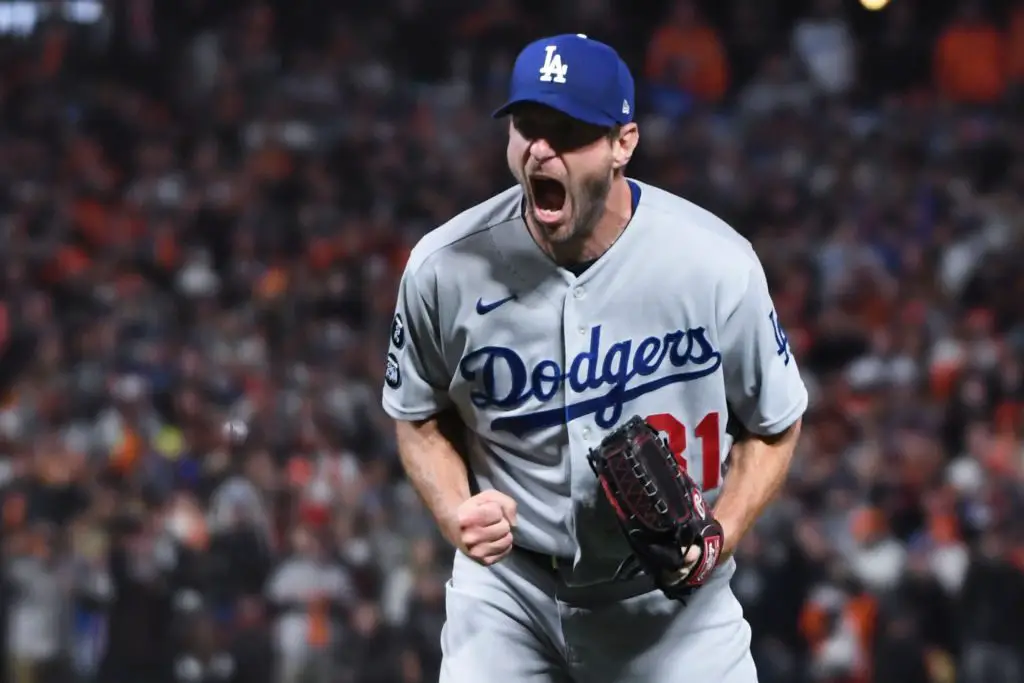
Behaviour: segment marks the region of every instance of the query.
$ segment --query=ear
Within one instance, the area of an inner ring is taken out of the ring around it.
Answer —
[[[611,140],[612,149],[613,165],[613,170],[619,170],[625,167],[631,159],[639,141],[639,133],[638,126],[635,122],[631,122],[622,126],[618,131],[617,135]]]

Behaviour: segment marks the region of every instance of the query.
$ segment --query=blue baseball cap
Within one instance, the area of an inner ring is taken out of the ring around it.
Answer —
[[[610,127],[633,121],[635,89],[634,81],[629,69],[615,50],[606,44],[588,38],[582,34],[565,34],[538,40],[526,46],[517,57],[512,74],[508,101],[493,114],[494,118],[506,117],[514,106],[524,103],[537,103],[548,106],[576,119],[596,125]]]

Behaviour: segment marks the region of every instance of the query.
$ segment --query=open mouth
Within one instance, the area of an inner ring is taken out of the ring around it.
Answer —
[[[530,183],[535,215],[541,223],[558,223],[563,216],[567,195],[565,186],[559,181],[552,178],[541,176],[530,176]]]

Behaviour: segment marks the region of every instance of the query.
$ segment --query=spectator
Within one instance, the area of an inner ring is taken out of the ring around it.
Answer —
[[[958,635],[955,616],[956,595],[950,594],[935,577],[931,567],[931,560],[925,547],[916,547],[908,556],[907,571],[898,584],[884,599],[882,620],[887,623],[879,633],[884,640],[886,628],[895,628],[900,637],[910,640],[920,641],[920,649],[931,659],[940,656],[944,658],[952,657],[956,648]],[[883,657],[880,655],[876,658],[880,667],[884,665]],[[905,619],[910,619],[910,624],[900,623]]]
[[[216,596],[211,596],[219,605],[232,605],[240,596],[260,593],[270,571],[275,535],[271,515],[275,472],[271,456],[264,450],[257,449],[239,454],[243,461],[240,473],[226,478],[213,492],[209,506],[210,555],[216,560],[212,570],[216,575],[210,578],[216,583]]]
[[[437,580],[437,575],[421,574],[415,580],[405,627],[406,650],[404,656],[407,660],[404,666],[417,672],[420,679],[424,681],[430,681],[439,676],[441,665],[440,640],[435,637],[444,623],[445,609],[445,584]]]
[[[275,627],[274,644],[279,670],[278,679],[284,683],[294,683],[309,680],[327,683],[335,664],[333,652],[341,641],[340,624],[340,610],[348,605],[351,598],[348,578],[340,567],[331,563],[325,555],[318,539],[307,529],[301,528],[294,533],[292,541],[293,553],[272,572],[267,588],[267,597],[277,614]]]
[[[7,580],[10,584],[13,600],[8,612],[8,650],[10,654],[10,680],[16,683],[57,683],[62,680],[67,663],[62,655],[70,617],[66,610],[70,587],[59,552],[54,546],[55,537],[51,528],[44,524],[38,524],[14,540],[10,549],[14,557],[8,567]]]
[[[923,532],[919,541],[929,547],[929,558],[931,569],[936,579],[948,595],[958,595],[961,590],[970,559],[968,549],[962,541],[955,509],[955,501],[944,490],[932,494],[933,499],[940,499],[937,503],[926,502],[932,509],[928,511],[928,528]]]
[[[850,28],[844,16],[841,0],[814,0],[812,13],[797,22],[793,31],[793,50],[807,72],[811,82],[822,94],[829,96],[841,96],[850,93],[856,84],[857,55]]]
[[[183,625],[182,645],[174,661],[174,683],[241,683],[237,663],[232,654],[220,648],[212,622],[208,615],[201,612],[191,616]]]
[[[434,541],[429,537],[412,542],[409,551],[409,561],[393,569],[387,577],[381,598],[383,609],[383,619],[392,626],[407,623],[410,600],[419,579],[425,576],[429,579],[436,579],[432,574],[436,569],[436,550]]]
[[[126,511],[111,521],[114,526],[109,559],[110,572],[115,596],[107,620],[107,644],[98,672],[97,679],[114,683],[129,682],[141,677],[158,683],[172,681],[173,641],[172,636],[174,587],[170,580],[177,565],[177,554],[172,541],[158,529],[151,512],[138,503],[135,511]]]
[[[752,648],[759,664],[758,675],[768,683],[790,681],[798,674],[797,653],[803,651],[804,642],[801,637],[799,620],[807,593],[806,585],[815,578],[812,574],[813,567],[800,545],[792,538],[793,534],[787,519],[786,532],[776,534],[770,532],[782,529],[757,530],[746,538],[738,554],[738,568],[733,580],[734,589],[744,607],[744,613],[752,628]]]
[[[269,635],[264,605],[261,598],[257,596],[246,596],[240,599],[238,607],[234,611],[234,629],[230,636],[232,641],[230,649],[236,669],[236,681],[248,683],[274,683],[276,670],[273,644]]]
[[[963,0],[955,18],[943,31],[937,42],[934,54],[934,77],[940,93],[951,102],[961,104],[995,104],[1003,97],[1006,87],[1006,40],[1003,34],[984,14],[983,6],[976,0]]]
[[[380,608],[376,602],[368,601],[356,605],[352,613],[350,635],[346,640],[345,647],[348,663],[347,679],[364,683],[389,683],[394,682],[411,683],[430,680],[421,676],[418,669],[410,669],[407,656],[402,649],[402,644],[394,631],[381,620]]]
[[[523,44],[535,37],[528,19],[516,8],[515,3],[508,0],[489,0],[477,4],[456,23],[456,31],[459,44],[469,49],[460,55],[464,70],[468,72],[466,78],[484,92],[489,92],[498,87],[497,67],[502,64],[509,64]],[[413,29],[422,34],[422,27],[415,25]],[[479,58],[484,53],[492,58]],[[434,14],[437,10],[431,9],[428,14]],[[471,58],[470,53],[477,56]],[[431,44],[437,45],[432,39]]]
[[[866,507],[854,512],[852,519],[854,545],[850,559],[850,566],[855,576],[867,587],[876,591],[886,591],[892,589],[902,576],[905,564],[905,548],[892,534],[884,514],[881,510],[871,507]]]
[[[864,683],[869,680],[874,652],[872,645],[877,625],[877,601],[854,581],[837,576],[813,589],[801,615],[801,629],[810,647],[810,660],[809,673],[812,680],[827,683]]]
[[[1021,680],[1021,668],[1020,645],[1022,641],[1021,622],[1016,617],[1024,606],[1024,575],[1005,560],[1005,538],[995,529],[987,532],[982,540],[980,554],[975,557],[968,571],[960,598],[958,619],[962,625],[963,680],[967,683],[1000,683]]]
[[[93,680],[97,673],[105,645],[106,620],[105,615],[116,597],[109,566],[109,538],[100,515],[94,505],[90,511],[76,522],[71,540],[71,556],[69,560],[75,594],[72,604],[71,649],[68,666],[78,680]]]
[[[716,30],[700,18],[695,3],[690,0],[674,0],[667,20],[654,34],[647,52],[645,74],[656,93],[668,99],[671,94],[688,97],[699,103],[718,103],[725,95],[728,88],[728,68],[725,49]]]
[[[879,636],[881,644],[878,650],[872,677],[873,683],[929,683],[933,680],[927,667],[925,650],[915,631],[915,624],[911,619],[894,615],[891,620],[883,622]]]

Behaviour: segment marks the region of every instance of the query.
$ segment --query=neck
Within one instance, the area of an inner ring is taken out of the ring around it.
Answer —
[[[583,236],[560,243],[554,244],[540,238],[542,233],[530,224],[530,231],[535,235],[536,240],[555,262],[562,265],[581,263],[596,260],[606,252],[624,231],[632,215],[632,193],[625,175],[618,175],[612,182],[603,210],[594,228]]]

